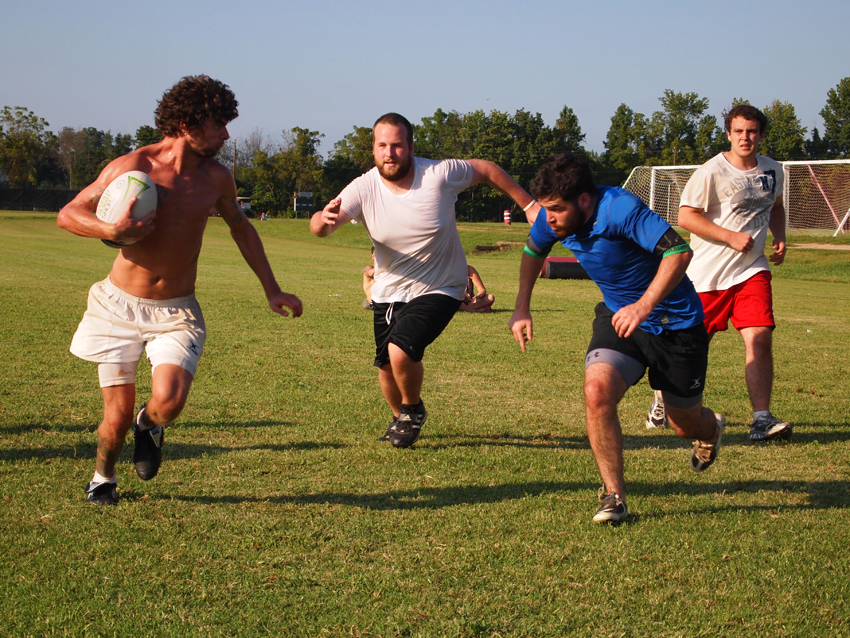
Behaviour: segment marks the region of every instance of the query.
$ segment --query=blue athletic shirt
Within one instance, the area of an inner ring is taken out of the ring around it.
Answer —
[[[605,305],[614,312],[639,300],[655,277],[662,257],[654,253],[655,247],[670,225],[650,209],[636,195],[617,187],[598,186],[598,208],[584,227],[577,233],[561,240],[548,224],[545,210],[540,211],[530,231],[530,238],[541,257],[547,255],[555,243],[559,241],[573,253],[590,277],[600,287]],[[686,275],[668,297],[658,304],[640,328],[655,335],[665,330],[685,329],[699,324],[705,319],[701,302],[690,280]]]

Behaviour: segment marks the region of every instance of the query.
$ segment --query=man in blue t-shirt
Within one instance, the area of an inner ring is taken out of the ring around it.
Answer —
[[[598,523],[623,521],[628,515],[625,497],[622,432],[616,408],[629,386],[636,384],[648,369],[650,385],[663,393],[671,426],[680,437],[695,439],[690,465],[695,472],[708,468],[717,457],[725,418],[702,406],[708,347],[701,302],[685,272],[693,253],[674,229],[629,192],[616,187],[596,187],[590,165],[581,157],[564,153],[545,162],[531,184],[532,194],[543,207],[532,226],[521,263],[519,294],[509,327],[524,352],[533,335],[530,301],[533,288],[546,256],[557,241],[570,249],[603,293],[603,301],[597,305],[592,337],[587,351],[584,388],[588,436],[603,482],[600,505],[592,520]]]

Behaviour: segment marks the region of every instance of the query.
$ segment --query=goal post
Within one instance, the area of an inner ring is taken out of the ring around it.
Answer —
[[[834,230],[836,235],[850,230],[850,160],[821,160],[817,161],[791,161],[781,162],[785,180],[784,201],[786,212],[786,227],[790,229],[825,229]],[[677,225],[679,204],[682,191],[689,178],[699,166],[640,166],[633,169],[623,186],[640,198],[671,225]]]

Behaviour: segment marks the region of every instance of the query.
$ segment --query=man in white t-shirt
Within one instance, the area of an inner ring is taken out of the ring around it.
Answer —
[[[466,260],[456,226],[455,203],[460,192],[474,184],[485,183],[511,197],[525,212],[531,222],[541,207],[507,173],[494,163],[482,160],[428,160],[414,156],[413,131],[410,122],[399,114],[389,113],[378,119],[373,128],[373,151],[376,167],[352,182],[321,211],[312,215],[310,227],[315,236],[324,237],[352,220],[364,225],[375,248],[375,274],[371,291],[376,345],[375,366],[379,368],[379,380],[382,392],[394,415],[386,432],[379,440],[390,440],[394,447],[405,448],[415,443],[428,416],[420,395],[424,373],[422,361],[425,348],[441,334],[463,301],[468,278]]]
[[[783,169],[778,162],[756,153],[764,134],[768,119],[760,110],[748,105],[738,105],[725,114],[725,126],[731,149],[714,157],[696,171],[684,189],[679,207],[679,225],[692,233],[691,244],[694,255],[687,272],[701,298],[706,316],[705,325],[710,337],[716,332],[726,330],[730,320],[743,338],[746,352],[746,382],[754,414],[749,435],[750,441],[759,442],[790,438],[793,425],[772,415],[769,409],[773,379],[772,332],[775,327],[772,305],[770,262],[779,266],[785,258],[785,212],[783,204]],[[666,426],[666,416],[663,403],[657,393],[646,421],[647,428]],[[769,228],[772,233],[774,253],[767,258],[764,251]]]

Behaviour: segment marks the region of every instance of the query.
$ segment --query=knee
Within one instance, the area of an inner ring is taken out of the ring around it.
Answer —
[[[769,353],[772,348],[772,330],[766,327],[753,330],[753,331],[745,335],[745,343],[750,350],[756,353]]]
[[[617,402],[613,398],[613,392],[609,385],[599,378],[589,378],[585,380],[584,388],[584,392],[586,407],[588,411],[595,411],[609,407]]]
[[[161,397],[154,394],[146,409],[146,415],[150,417],[152,422],[164,425],[173,421],[179,416],[186,404],[187,396],[182,394]]]
[[[132,424],[134,412],[120,409],[106,409],[103,418],[98,428],[98,438],[101,440],[114,442],[122,444]]]

